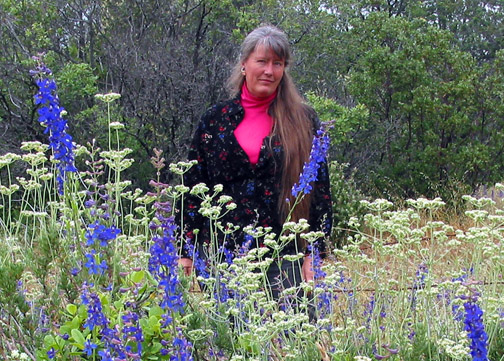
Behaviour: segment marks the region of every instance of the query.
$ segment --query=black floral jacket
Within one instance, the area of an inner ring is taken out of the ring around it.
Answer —
[[[212,191],[214,185],[223,184],[222,194],[231,196],[237,207],[226,214],[220,221],[225,228],[228,222],[241,228],[226,237],[226,248],[235,252],[248,238],[241,229],[249,225],[256,227],[272,227],[272,232],[279,236],[283,223],[279,218],[277,208],[280,186],[283,147],[275,137],[266,137],[261,148],[257,165],[251,164],[247,155],[238,142],[233,133],[244,117],[244,110],[238,97],[213,106],[203,115],[195,134],[189,152],[188,159],[199,161],[184,176],[184,184],[190,187],[202,182]],[[309,222],[311,230],[322,230],[329,237],[332,224],[332,211],[327,163],[320,167],[317,180],[313,186]],[[196,239],[193,230],[199,229],[198,242],[209,242],[209,220],[198,212],[202,199],[186,194],[183,209],[183,222],[186,236],[193,243]],[[282,254],[296,254],[296,245],[292,242],[283,249]],[[254,240],[249,248],[265,246],[261,240]],[[325,250],[324,239],[317,242],[322,256]],[[218,234],[218,240],[224,239],[223,234]],[[187,257],[187,250],[183,254]]]

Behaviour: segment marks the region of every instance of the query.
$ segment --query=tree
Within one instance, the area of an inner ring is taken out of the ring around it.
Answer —
[[[489,87],[484,86],[485,72],[478,67],[475,59],[468,53],[457,48],[451,33],[428,24],[426,20],[390,17],[385,13],[374,13],[353,30],[362,45],[362,53],[351,72],[349,87],[356,100],[367,106],[370,111],[369,128],[356,134],[357,141],[366,139],[366,147],[346,148],[360,174],[361,184],[370,191],[374,190],[404,196],[433,196],[443,192],[452,184],[459,182],[473,187],[490,179],[487,165],[499,156],[492,134],[496,129],[501,130],[499,116],[491,116],[487,105],[480,101],[482,97],[492,99],[496,96]]]

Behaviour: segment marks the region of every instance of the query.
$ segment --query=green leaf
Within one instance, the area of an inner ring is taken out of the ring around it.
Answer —
[[[68,304],[66,307],[67,312],[72,315],[75,315],[77,311],[77,306],[73,304]]]
[[[155,316],[150,316],[148,320],[148,325],[152,331],[157,332],[160,330],[160,325],[159,318]]]
[[[164,312],[162,308],[158,306],[153,306],[155,307],[151,307],[149,311],[149,317],[156,316],[154,317],[161,318]]]
[[[145,271],[141,270],[140,271],[134,272],[131,275],[131,280],[135,283],[139,283],[143,280],[145,275]]]
[[[84,348],[85,340],[85,339],[82,333],[77,329],[72,329],[71,332],[71,334],[76,343],[83,346]]]
[[[49,348],[51,347],[55,347],[57,344],[55,339],[54,336],[50,335],[46,335],[44,338],[44,345]]]
[[[155,342],[154,344],[153,342],[152,348],[149,350],[154,354],[155,354],[159,352],[162,348],[162,344],[157,342]]]

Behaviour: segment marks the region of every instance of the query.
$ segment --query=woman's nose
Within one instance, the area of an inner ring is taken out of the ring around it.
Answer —
[[[266,75],[267,74],[272,74],[273,72],[273,66],[272,62],[268,62],[266,66],[264,71]]]

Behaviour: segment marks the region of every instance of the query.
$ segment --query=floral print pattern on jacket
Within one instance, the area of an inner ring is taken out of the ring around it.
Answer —
[[[221,194],[231,196],[237,207],[219,220],[224,227],[229,223],[240,226],[239,230],[225,236],[222,232],[217,232],[217,238],[221,243],[225,239],[225,248],[236,252],[244,243],[247,237],[242,229],[249,225],[256,227],[271,227],[276,236],[281,233],[283,222],[278,215],[278,204],[283,154],[283,148],[276,136],[266,137],[261,147],[259,159],[256,165],[251,164],[247,155],[234,136],[234,131],[244,117],[244,110],[239,97],[212,106],[202,117],[189,150],[188,159],[199,161],[184,176],[184,184],[190,188],[199,183],[205,183],[212,193],[214,185],[223,184],[223,190]],[[319,170],[317,179],[313,186],[309,221],[310,230],[322,230],[328,240],[332,224],[332,210],[328,169],[327,164],[323,164]],[[209,219],[199,213],[201,199],[186,193],[183,208],[183,222],[185,235],[191,246],[196,242],[209,242],[210,236]],[[296,254],[296,245],[292,242],[283,248],[281,254]],[[248,248],[263,247],[262,238],[246,244]],[[325,249],[324,240],[318,240],[317,246],[323,257]],[[183,256],[187,256],[187,246],[183,250]],[[199,233],[195,235],[194,229],[199,229]]]

